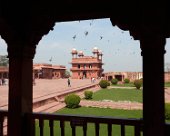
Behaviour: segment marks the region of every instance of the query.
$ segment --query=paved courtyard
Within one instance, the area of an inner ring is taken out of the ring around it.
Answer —
[[[38,99],[42,97],[45,97],[49,95],[57,94],[73,89],[85,86],[87,86],[92,84],[90,79],[76,80],[78,79],[71,79],[71,87],[68,87],[67,83],[67,79],[55,79],[51,80],[43,79],[36,79],[36,85],[33,86],[33,98],[34,100]],[[142,104],[136,103],[125,103],[117,102],[119,103],[103,102],[98,102],[84,101],[84,99],[81,103],[81,105],[86,106],[103,107],[117,108],[130,109],[140,109],[142,108]],[[0,86],[0,108],[2,108],[6,106],[8,102],[8,86]],[[166,102],[170,102],[170,88],[166,88],[165,91],[165,100]],[[96,82],[98,82],[97,80]],[[131,89],[130,87],[129,89]]]
[[[67,79],[37,79],[35,80],[36,84],[36,85],[33,86],[33,97],[34,99],[47,95],[51,94],[58,93],[62,92],[67,91],[70,89],[72,89],[85,86],[92,84],[90,79],[76,80],[78,79],[71,79],[71,87],[68,87],[67,83]],[[3,105],[7,105],[8,99],[8,86],[0,86],[0,107],[5,106]],[[97,80],[96,82],[98,82]]]

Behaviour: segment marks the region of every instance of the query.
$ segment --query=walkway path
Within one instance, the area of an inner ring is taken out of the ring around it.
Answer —
[[[138,103],[127,101],[117,102],[101,101],[82,100],[80,104],[81,106],[90,107],[106,108],[117,109],[133,110],[138,110],[140,109],[141,111],[142,107],[142,103]]]

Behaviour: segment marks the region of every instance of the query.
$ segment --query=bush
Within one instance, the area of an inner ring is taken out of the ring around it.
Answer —
[[[101,80],[99,83],[100,87],[103,88],[107,88],[108,84],[108,81],[106,80]]]
[[[86,99],[92,99],[93,92],[91,91],[86,91],[84,92],[85,98]]]
[[[80,100],[81,100],[79,96],[75,94],[70,94],[65,97],[65,101],[66,107],[71,108],[75,108],[79,107]]]
[[[111,82],[112,84],[116,85],[118,82],[118,80],[116,79],[112,79]]]
[[[166,103],[165,106],[165,118],[166,120],[170,120],[170,103]]]
[[[124,81],[124,83],[128,84],[129,82],[130,84],[130,80],[127,78],[125,78]]]
[[[140,80],[135,80],[134,83],[134,87],[135,85],[136,89],[140,89],[140,88],[142,85],[142,81]]]
[[[107,82],[107,86],[110,86],[110,82],[108,80]]]

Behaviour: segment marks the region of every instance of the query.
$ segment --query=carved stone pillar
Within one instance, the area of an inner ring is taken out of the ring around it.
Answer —
[[[32,83],[33,76],[32,71],[33,73],[33,59],[35,52],[35,47],[20,45],[8,45],[9,66],[9,98],[8,100],[9,106],[8,131],[8,136],[23,136],[27,134],[27,131],[31,131],[29,130],[25,130],[30,127],[28,126],[27,125],[26,121],[24,118],[25,113],[31,113],[32,111],[33,86],[33,81]]]
[[[164,47],[166,42],[166,38],[156,35],[152,34],[149,36],[145,36],[140,39],[141,49],[142,49],[143,63],[143,109],[144,129],[144,136],[164,136],[164,127],[165,123],[164,114],[164,55],[165,51]]]

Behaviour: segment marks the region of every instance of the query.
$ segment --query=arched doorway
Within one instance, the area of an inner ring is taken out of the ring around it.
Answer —
[[[83,71],[83,78],[86,78],[87,76],[87,72],[85,71]]]

